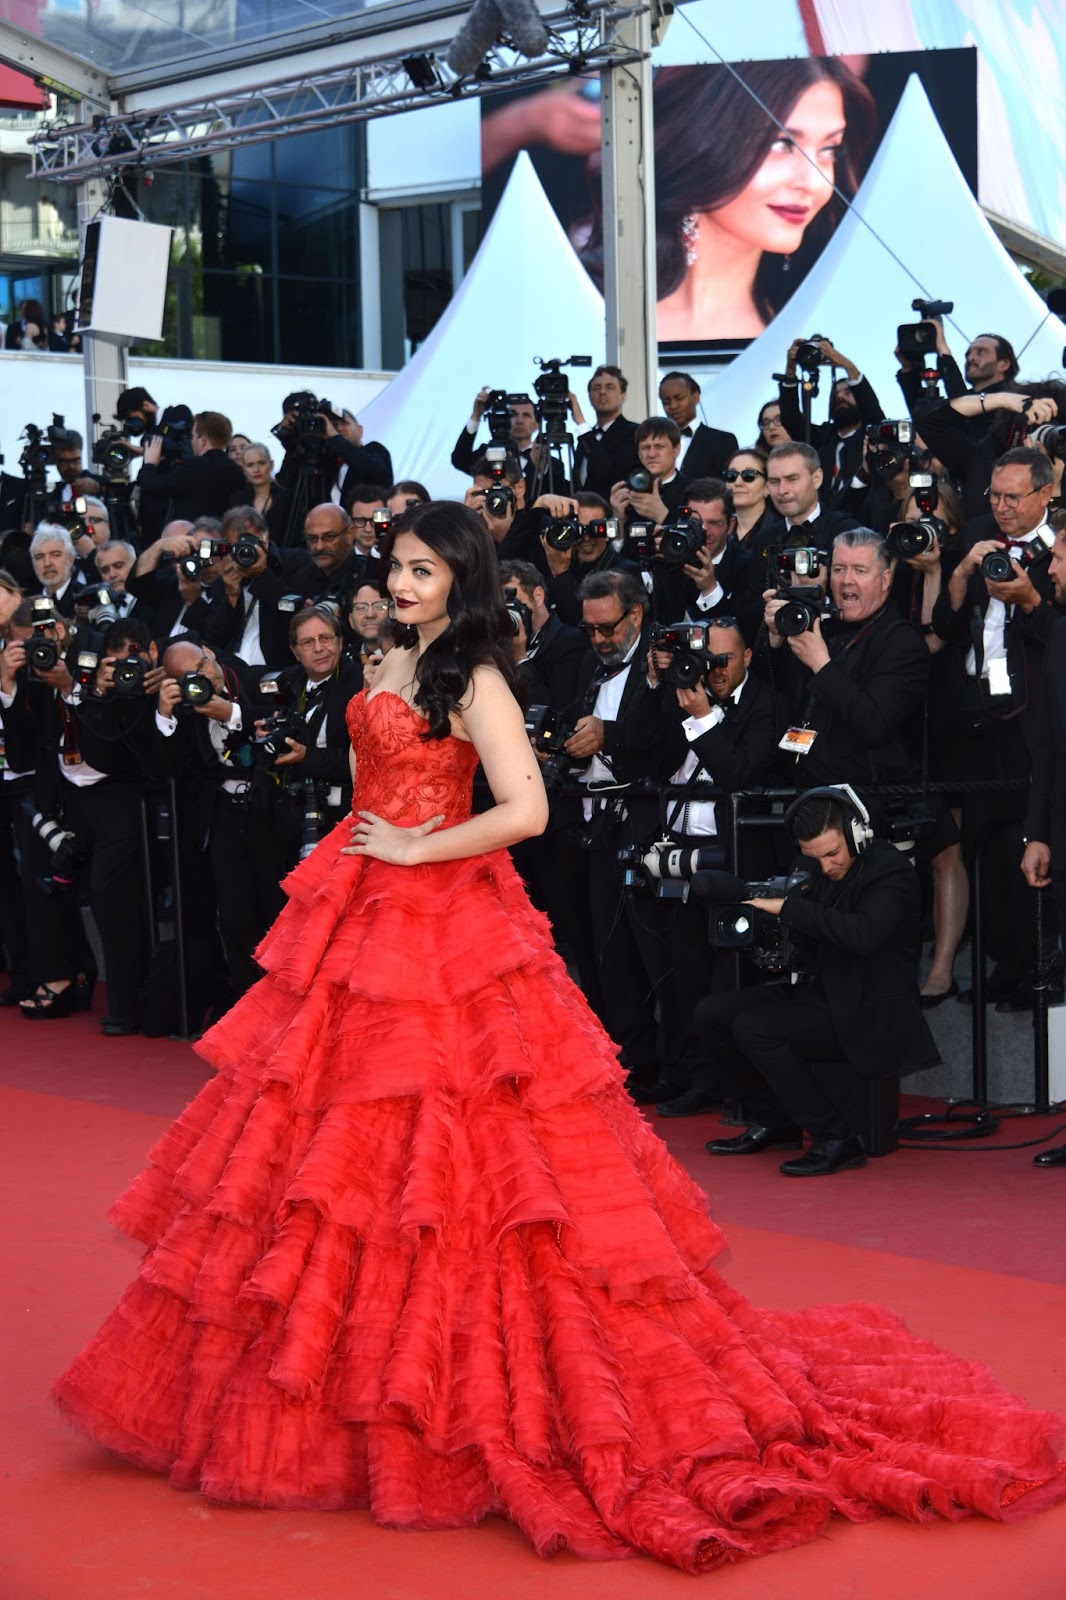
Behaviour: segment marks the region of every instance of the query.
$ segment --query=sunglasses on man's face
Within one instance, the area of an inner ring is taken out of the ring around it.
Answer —
[[[728,483],[734,483],[738,478],[747,483],[751,483],[760,478],[765,478],[766,474],[756,469],[735,469],[729,468],[723,474],[724,480]]]

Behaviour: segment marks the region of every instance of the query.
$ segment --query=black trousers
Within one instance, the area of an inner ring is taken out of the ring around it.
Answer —
[[[532,903],[550,919],[556,947],[576,969],[579,983],[591,1008],[602,1021],[604,1012],[588,890],[588,853],[573,844],[566,829],[554,829],[542,835],[525,840],[512,848],[512,859],[524,882]]]
[[[704,1056],[694,1024],[697,1006],[712,993],[716,956],[708,941],[708,910],[706,902],[627,898],[626,917],[658,1007],[660,1077],[680,1092],[692,1086]]]
[[[271,808],[251,805],[246,800],[219,789],[211,831],[210,857],[219,914],[219,927],[224,944],[231,986],[238,998],[263,975],[252,953],[286,903],[279,883],[288,866],[286,831],[278,828]]]
[[[24,900],[17,855],[14,821],[14,811],[18,806],[19,796],[16,792],[21,782],[25,793],[29,780],[10,779],[0,782],[0,942],[3,948],[4,965],[13,985],[27,986],[29,978],[28,934]]]
[[[775,984],[714,995],[697,1007],[696,1021],[706,1052],[728,1098],[739,1101],[748,1121],[776,1131],[789,1126],[801,1127],[817,1138],[842,1138],[854,1131],[846,1111],[855,1074],[845,1061],[825,996],[817,990]]]
[[[91,851],[88,867],[88,897],[103,949],[109,1014],[126,1019],[137,1015],[147,968],[147,908],[141,845],[141,791],[139,785],[109,778],[87,787],[64,783],[63,805],[68,824]]]
[[[95,959],[82,922],[78,886],[61,893],[48,894],[41,887],[41,880],[53,874],[54,857],[41,841],[21,803],[13,807],[13,822],[17,847],[28,938],[28,962],[31,981],[36,984],[75,979],[79,973],[87,974],[95,970]],[[9,787],[20,790],[16,798],[29,797],[35,809],[54,819],[60,808],[55,800],[43,804],[38,800],[35,776],[10,781]]]
[[[971,871],[978,849],[981,853],[986,949],[1003,977],[1021,980],[1031,972],[1035,953],[1033,947],[1033,911],[1031,893],[1018,867],[1024,850],[1023,830],[1027,796],[1025,790],[964,794],[961,824],[963,854]],[[1016,722],[1005,722],[1001,727],[989,730],[984,736],[949,739],[943,752],[949,776],[970,779],[1001,779],[1025,777],[1029,770],[1029,757],[1021,729]]]

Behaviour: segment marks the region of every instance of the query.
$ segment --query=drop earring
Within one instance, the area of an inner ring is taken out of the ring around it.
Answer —
[[[694,265],[698,257],[698,219],[695,212],[690,212],[682,220],[680,226],[680,235],[686,266],[690,267]]]

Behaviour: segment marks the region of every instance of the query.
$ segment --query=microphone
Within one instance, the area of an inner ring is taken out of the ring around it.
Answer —
[[[445,57],[448,67],[459,76],[471,76],[477,71],[491,47],[505,34],[517,52],[530,58],[542,54],[547,44],[548,32],[532,0],[475,0],[466,20],[454,39]]]

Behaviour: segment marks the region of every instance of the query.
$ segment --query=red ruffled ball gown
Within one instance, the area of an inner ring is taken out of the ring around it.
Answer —
[[[888,1511],[913,1519],[1010,1516],[1066,1496],[1058,1420],[1005,1393],[988,1371],[910,1335],[891,1312],[860,1304],[786,1314],[755,1309],[710,1267],[723,1240],[699,1191],[628,1100],[613,1048],[568,978],[505,853],[407,868],[339,853],[351,833],[345,821],[285,880],[289,903],[257,952],[267,974],[200,1043],[216,1074],[152,1151],[148,1168],[114,1206],[113,1220],[147,1247],[138,1278],[54,1390],[68,1418],[114,1452],[220,1501],[275,1507],[366,1508],[386,1526],[423,1529],[470,1525],[493,1513],[513,1520],[542,1555],[564,1547],[594,1559],[643,1552],[693,1572],[812,1539],[835,1510],[856,1521]],[[401,698],[383,691],[348,708],[357,766],[354,806],[409,826],[443,812],[451,825],[467,817],[476,753],[466,741],[421,739],[424,722]]]

